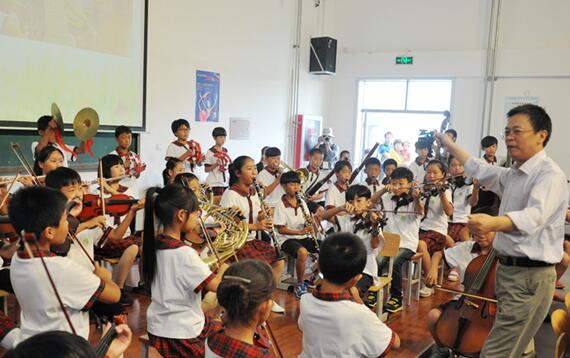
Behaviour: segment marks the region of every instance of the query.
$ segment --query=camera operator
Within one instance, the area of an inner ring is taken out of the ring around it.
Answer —
[[[314,147],[319,149],[323,152],[324,158],[320,169],[327,170],[331,170],[338,159],[339,155],[339,147],[332,142],[334,137],[332,128],[323,128],[323,133],[318,140],[318,144]]]

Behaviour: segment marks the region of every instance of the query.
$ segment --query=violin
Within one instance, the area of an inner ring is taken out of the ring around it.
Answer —
[[[494,323],[497,307],[495,292],[495,279],[497,264],[497,257],[495,249],[491,249],[489,253],[473,259],[466,268],[464,279],[465,290],[462,296],[456,301],[449,304],[442,312],[434,328],[434,339],[438,345],[449,348],[459,355],[469,357],[478,357],[486,339]],[[444,291],[454,291],[445,289]]]
[[[134,199],[125,194],[115,194],[108,198],[105,198],[105,204],[106,214],[117,216],[122,216],[127,214],[132,205],[136,204],[140,201],[138,199]],[[83,209],[78,217],[82,221],[86,221],[103,214],[103,212],[99,195],[93,194],[85,194],[83,198]]]
[[[122,324],[127,324],[126,315],[117,315],[113,317],[113,322],[111,327],[101,339],[94,348],[96,357],[101,358],[105,357],[108,350],[112,342],[117,335],[116,326]]]

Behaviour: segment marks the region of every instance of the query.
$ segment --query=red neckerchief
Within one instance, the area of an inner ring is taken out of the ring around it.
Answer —
[[[334,184],[341,194],[342,193],[343,193],[347,191],[348,190],[339,186],[341,185],[337,182],[339,181],[335,182],[335,184]]]
[[[218,151],[216,147],[214,146],[208,149],[214,153],[214,157],[219,160],[220,164],[218,168],[222,174],[224,182],[226,181],[226,177],[225,173],[227,172],[228,165],[232,163],[231,157],[227,154],[228,150],[224,147],[223,146],[221,151]]]
[[[497,157],[496,154],[493,158],[493,160],[489,160],[486,154],[484,154],[483,157],[487,163],[493,164],[497,163]]]
[[[277,169],[273,171],[268,168],[270,167],[265,167],[264,169],[269,173],[274,176],[277,176],[278,172],[278,169]]]
[[[155,236],[155,241],[156,249],[160,250],[175,249],[182,247],[187,245],[182,242],[182,240],[179,240],[163,234],[161,234],[156,237]]]
[[[366,178],[365,181],[368,185],[379,185],[379,182],[377,178]]]
[[[243,197],[247,198],[249,209],[249,215],[248,222],[249,224],[253,224],[253,204],[251,200],[251,196],[255,194],[255,190],[254,188],[250,186],[246,189],[243,185],[237,184],[233,184],[229,189],[234,191]]]
[[[125,157],[129,156],[130,152],[130,150],[128,149],[123,153],[121,153],[121,147],[117,146],[115,150],[120,157]]]
[[[332,302],[336,301],[347,300],[352,300],[352,296],[346,291],[339,293],[322,292],[318,289],[313,291],[313,296],[318,299],[320,300]]]
[[[39,251],[32,249],[31,252],[34,258],[39,257],[52,257],[57,256],[57,255],[49,250],[41,250]],[[25,259],[29,259],[32,258],[32,257],[30,257],[27,250],[19,250],[17,253],[19,258]]]
[[[319,168],[315,169],[316,170],[311,170],[311,168],[309,164],[306,168],[309,173],[312,173],[317,175],[318,177],[319,173]]]
[[[281,199],[283,203],[285,208],[290,208],[294,209],[295,216],[297,216],[297,211],[300,207],[301,204],[297,201],[297,205],[295,206],[292,205],[287,199],[287,194],[283,195]]]
[[[201,147],[199,143],[193,140],[188,141],[185,143],[180,143],[178,140],[171,142],[177,146],[182,147],[186,149],[190,149],[194,152],[191,156],[187,158],[187,161],[194,165],[203,158]]]

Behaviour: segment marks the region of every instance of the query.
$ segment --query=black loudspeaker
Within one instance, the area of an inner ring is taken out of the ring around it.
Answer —
[[[311,38],[310,59],[310,67],[309,72],[318,75],[332,75],[336,73],[336,62],[337,40],[329,37]]]

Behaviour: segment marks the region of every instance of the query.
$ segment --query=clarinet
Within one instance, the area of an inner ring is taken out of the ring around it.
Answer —
[[[316,233],[312,216],[310,214],[303,205],[304,201],[302,200],[300,192],[296,192],[295,195],[297,199],[303,215],[305,220],[305,226],[306,228],[310,227],[312,232],[309,236],[313,241],[318,254],[320,250],[319,249],[319,244],[317,240]]]
[[[260,185],[254,180],[253,185],[257,194],[261,208],[263,214],[265,218],[270,218],[267,211]],[[270,237],[271,243],[274,247],[276,255],[279,260],[286,258],[285,257],[280,250],[276,240],[276,234],[273,226],[271,226],[268,233]]]

